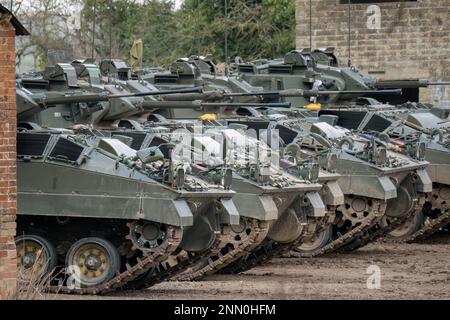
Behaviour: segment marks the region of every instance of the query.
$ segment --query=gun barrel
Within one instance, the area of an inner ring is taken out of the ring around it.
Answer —
[[[379,80],[374,84],[376,88],[425,88],[431,86],[448,86],[450,85],[450,81],[431,81],[424,79],[420,79],[418,80]]]
[[[125,94],[120,94],[110,95],[109,94],[108,99],[122,98],[133,97],[143,97],[147,96],[164,95],[182,94],[187,93],[185,94],[194,93],[202,93],[204,88],[200,87],[195,87],[193,88],[176,89],[172,90],[163,90],[146,92],[142,92]]]
[[[222,107],[220,106],[228,107],[237,107],[235,108],[244,107],[258,107],[279,108],[287,108],[291,107],[291,103],[290,102],[282,103],[210,103],[204,102],[206,103],[201,103],[202,106],[207,107]]]
[[[436,81],[432,82],[429,82],[428,85],[431,86],[450,86],[450,81]]]
[[[67,95],[30,95],[30,97],[33,101],[41,106],[51,106],[59,104],[85,103],[95,103],[104,101],[108,101],[108,95],[101,93],[103,94],[87,94],[71,95],[73,94]]]
[[[162,109],[166,108],[183,109],[191,109],[200,108],[201,106],[201,102],[200,100],[197,100],[193,101],[144,101],[142,105],[143,109]]]
[[[365,95],[371,94],[369,95],[375,95],[379,94],[381,95],[390,94],[394,94],[401,95],[402,93],[402,89],[391,89],[387,90],[357,90],[337,91],[319,91],[316,93],[320,96],[321,95]],[[310,93],[314,94],[314,90]]]
[[[206,101],[219,100],[223,99],[225,95],[222,92],[218,91],[206,91],[202,93],[194,93],[174,94],[168,95],[164,97],[164,101],[192,101],[199,100]]]
[[[228,97],[237,97],[256,96],[278,96],[280,95],[280,91],[264,91],[260,92],[250,92],[232,93],[227,93],[223,94],[223,96]]]
[[[257,107],[280,108],[289,108],[291,105],[291,103],[231,103],[227,102],[217,103],[202,102],[201,100],[197,100],[193,101],[145,101],[142,105],[144,109],[151,109],[166,108],[181,109],[204,108],[214,108],[225,107],[229,108],[250,107]]]
[[[432,131],[428,129],[423,127],[410,122],[406,120],[402,121],[403,124],[411,128],[426,134],[430,134],[431,132]]]
[[[356,95],[379,94],[403,94],[401,89],[375,90],[361,90],[323,91],[308,90],[296,89],[287,89],[289,90],[273,91],[258,92],[244,93],[228,93],[223,95],[230,97],[249,96],[262,96],[285,97],[311,97],[315,96],[338,95]]]
[[[112,99],[127,98],[151,96],[160,95],[166,95],[188,93],[200,93],[204,90],[200,87],[199,87],[185,89],[169,90],[146,92],[119,94],[108,95],[105,91],[97,94],[72,93],[66,94],[54,93],[39,95],[41,94],[34,94],[29,96],[33,101],[41,106],[52,106],[60,104],[85,103],[93,103],[104,102],[108,101]]]

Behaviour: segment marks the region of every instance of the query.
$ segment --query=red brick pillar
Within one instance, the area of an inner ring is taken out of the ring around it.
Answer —
[[[0,23],[0,299],[6,299],[14,295],[16,288],[16,277],[17,271],[16,254],[16,250],[14,238],[16,233],[16,135],[16,104],[15,81],[16,70],[15,69],[15,30],[8,22]]]

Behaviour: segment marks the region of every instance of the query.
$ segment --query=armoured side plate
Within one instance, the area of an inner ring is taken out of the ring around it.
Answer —
[[[18,200],[18,214],[26,215],[47,216],[72,217],[100,218],[123,219],[139,219],[140,215],[140,208],[139,199],[135,197],[117,196],[87,195],[67,194],[36,192],[27,192],[19,191],[17,196]],[[96,211],[86,211],[86,208],[96,208]]]
[[[427,171],[429,175],[433,182],[450,185],[450,174],[449,176],[450,168],[450,163],[449,165],[443,164],[431,164],[427,167]]]

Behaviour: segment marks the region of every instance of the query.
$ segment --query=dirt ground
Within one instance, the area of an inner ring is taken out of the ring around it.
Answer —
[[[120,292],[108,297],[96,297],[102,299],[262,299],[450,299],[450,235],[436,235],[431,239],[421,244],[398,244],[378,242],[352,253],[342,254],[335,254],[313,259],[295,259],[289,258],[277,259],[240,275],[212,275],[199,282],[164,282],[149,289],[135,292]],[[381,273],[380,289],[367,289],[367,280],[370,275],[366,273],[370,265],[379,266]],[[90,299],[94,297],[57,296],[62,299]]]

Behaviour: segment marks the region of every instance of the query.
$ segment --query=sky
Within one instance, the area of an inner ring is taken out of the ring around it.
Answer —
[[[175,0],[175,8],[178,9],[179,9],[182,4],[184,0]]]

